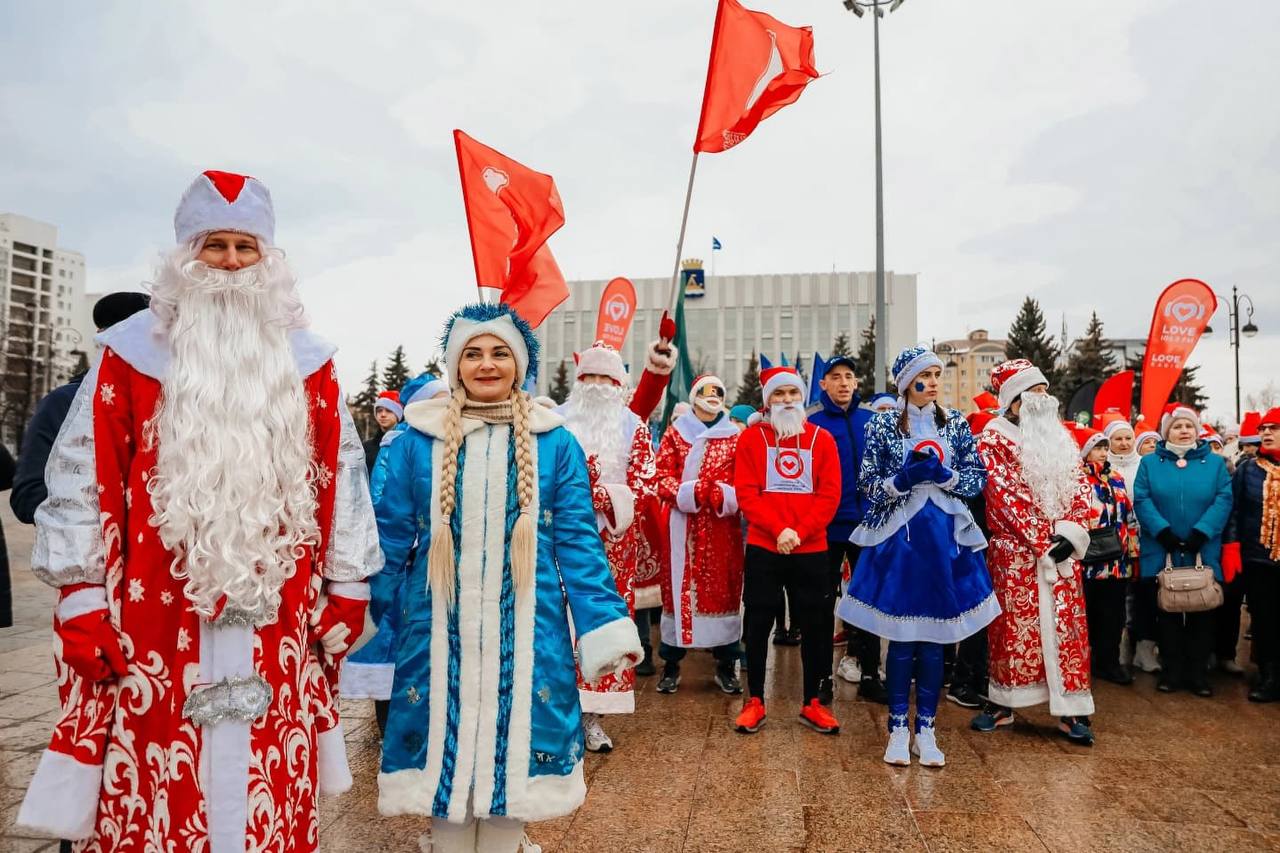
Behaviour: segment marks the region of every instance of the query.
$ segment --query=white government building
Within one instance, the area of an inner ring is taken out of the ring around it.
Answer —
[[[875,275],[874,271],[707,276],[703,296],[686,295],[685,308],[689,354],[695,372],[713,372],[726,382],[731,400],[754,351],[766,355],[775,365],[783,352],[791,365],[800,357],[807,373],[815,350],[828,358],[833,341],[840,332],[849,333],[851,350],[857,352],[861,331],[869,325],[875,305]],[[600,297],[607,280],[570,281],[570,297],[537,329],[542,348],[537,392],[546,394],[560,362],[568,358],[572,371],[572,354],[590,345],[594,338]],[[637,378],[648,343],[657,337],[658,324],[669,295],[670,278],[632,278],[637,294],[637,313],[623,350],[623,358]],[[917,342],[917,275],[886,272],[888,347],[890,364],[896,352]]]

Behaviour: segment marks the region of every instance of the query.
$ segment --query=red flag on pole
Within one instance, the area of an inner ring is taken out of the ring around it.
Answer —
[[[767,14],[746,9],[735,0],[719,0],[700,120],[694,148],[696,152],[716,153],[729,149],[747,137],[761,121],[798,99],[806,84],[819,76],[814,64],[813,34],[810,27],[793,27],[783,24]]]
[[[478,288],[500,290],[502,300],[517,311],[535,329],[551,311],[570,295],[565,280],[545,241],[564,224],[564,212],[552,176],[534,171],[457,130],[453,131]]]
[[[1126,370],[1115,374],[1102,383],[1094,398],[1093,411],[1095,422],[1100,422],[1107,413],[1118,413],[1127,421],[1131,420],[1133,387],[1135,378],[1134,370]]]
[[[1216,295],[1206,283],[1194,279],[1184,279],[1173,283],[1163,291],[1156,304],[1144,357],[1141,390],[1141,413],[1147,425],[1159,425],[1164,407],[1185,367],[1186,360],[1198,342],[1217,307]]]

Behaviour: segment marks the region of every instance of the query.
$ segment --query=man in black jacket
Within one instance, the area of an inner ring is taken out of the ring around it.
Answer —
[[[44,479],[45,467],[54,442],[86,373],[82,372],[71,377],[68,383],[53,390],[41,401],[25,431],[14,477],[10,504],[15,515],[22,523],[33,524],[36,509],[47,495]],[[93,320],[99,332],[148,307],[150,299],[148,294],[136,292],[116,292],[104,296],[94,304]]]

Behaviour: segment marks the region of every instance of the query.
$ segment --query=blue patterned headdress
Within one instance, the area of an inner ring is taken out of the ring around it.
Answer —
[[[517,362],[516,385],[523,385],[527,377],[536,379],[539,353],[539,342],[530,325],[505,303],[475,303],[466,305],[454,313],[447,322],[441,340],[449,380],[453,383],[459,382],[458,366],[460,355],[467,342],[480,335],[492,334],[502,339],[512,350]]]
[[[895,383],[900,393],[905,395],[907,388],[916,377],[925,370],[935,366],[940,368],[944,367],[943,363],[935,353],[923,346],[917,345],[903,350],[895,360],[893,366],[893,374]]]

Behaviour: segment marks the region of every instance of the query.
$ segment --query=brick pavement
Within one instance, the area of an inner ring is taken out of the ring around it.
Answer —
[[[588,798],[576,815],[531,826],[530,834],[547,853],[654,852],[913,850],[917,851],[1280,850],[1280,705],[1249,705],[1241,681],[1220,677],[1214,700],[1156,693],[1150,675],[1129,689],[1104,683],[1096,688],[1098,744],[1091,749],[1072,746],[1055,736],[1043,709],[990,736],[967,731],[969,713],[945,702],[938,722],[949,765],[943,770],[891,769],[882,763],[884,708],[855,701],[851,688],[841,683],[834,709],[845,730],[838,737],[819,736],[793,722],[800,674],[798,649],[783,649],[771,666],[769,724],[753,738],[737,735],[729,727],[740,701],[720,694],[710,683],[710,660],[691,655],[679,694],[664,697],[653,692],[653,679],[642,681],[635,715],[607,722],[617,748],[610,755],[587,757]],[[32,529],[16,524],[4,499],[0,513],[10,545],[17,625],[0,631],[0,852],[57,850],[53,841],[14,835],[13,816],[56,714],[47,622],[54,595],[27,571]],[[369,703],[354,702],[344,709],[355,788],[338,799],[322,802],[322,851],[413,851],[424,822],[412,818],[386,819],[376,815],[377,734]]]

